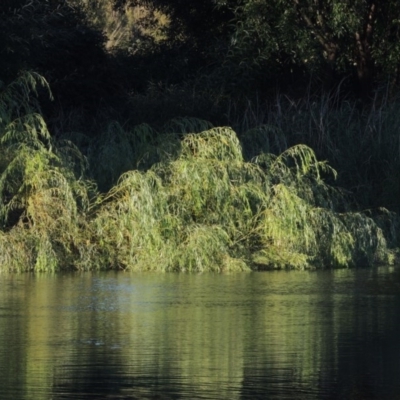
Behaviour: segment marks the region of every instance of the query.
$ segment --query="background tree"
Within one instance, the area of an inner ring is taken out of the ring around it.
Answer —
[[[183,0],[110,0],[102,4],[107,3],[107,7],[111,6],[119,19],[126,19],[131,21],[130,44],[124,43],[125,50],[128,49],[130,53],[135,55],[139,69],[140,81],[143,82],[142,70],[147,73],[147,79],[161,81],[174,84],[196,75],[199,70],[210,65],[217,65],[221,59],[221,55],[226,53],[228,39],[231,28],[229,22],[234,16],[233,12],[225,5],[220,4],[218,8],[215,0],[196,0],[188,3]],[[92,1],[87,3],[93,5]]]
[[[331,88],[333,83],[337,83],[337,78],[346,75],[352,76],[359,92],[367,96],[378,79],[391,77],[397,84],[400,64],[400,3],[396,1],[364,0],[347,1],[339,0],[280,0],[272,2],[265,0],[242,0],[233,10],[235,17],[235,32],[233,36],[227,61],[252,70],[255,77],[261,69],[272,71],[274,76],[277,72],[285,72],[300,69],[318,76],[325,88]]]
[[[32,70],[45,76],[51,86],[55,99],[64,106],[85,106],[98,103],[98,99],[105,97],[113,83],[111,79],[112,71],[107,70],[108,61],[104,48],[104,37],[101,32],[93,27],[86,16],[80,8],[66,0],[18,0],[2,2],[0,6],[0,79],[6,83],[14,80],[20,70]]]

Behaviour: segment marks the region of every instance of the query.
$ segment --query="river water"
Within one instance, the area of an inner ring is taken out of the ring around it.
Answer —
[[[0,275],[0,399],[275,399],[279,400],[348,399],[400,400],[400,268],[383,267],[376,269],[343,270],[310,272],[284,271],[224,275],[213,274],[93,273]]]

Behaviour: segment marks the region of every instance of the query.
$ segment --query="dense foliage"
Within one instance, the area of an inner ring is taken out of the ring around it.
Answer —
[[[138,1],[22,0],[1,2],[0,8],[0,201],[0,258],[2,271],[110,268],[173,271],[222,271],[279,268],[341,267],[395,262],[399,242],[398,233],[400,150],[397,86],[400,51],[398,44],[400,8],[397,3],[359,0],[353,3],[285,0],[275,2],[247,0],[192,1],[189,5],[179,0]],[[318,96],[311,93],[318,86]]]
[[[399,34],[400,4],[396,1],[372,1],[360,0],[349,2],[334,0],[324,2],[313,0],[300,1],[296,0],[262,1],[247,0],[239,2],[235,10],[235,29],[229,59],[247,69],[253,74],[265,69],[274,75],[296,68],[315,75],[328,90],[342,76],[350,75],[360,93],[366,96],[371,94],[374,81],[390,76],[394,82],[398,83],[400,56]]]
[[[277,155],[263,153],[249,161],[244,160],[241,146],[234,131],[229,128],[212,128],[207,122],[187,119],[171,121],[159,134],[141,125],[131,132],[115,131],[113,136],[106,135],[97,151],[111,170],[124,151],[123,161],[132,156],[139,163],[147,163],[150,167],[144,172],[133,169],[123,174],[107,193],[99,194],[94,185],[85,176],[86,160],[71,142],[52,139],[42,118],[36,111],[28,93],[39,85],[47,86],[46,81],[38,75],[26,73],[3,90],[0,96],[0,136],[3,158],[0,181],[2,231],[0,238],[2,270],[54,270],[73,267],[78,269],[107,268],[205,271],[209,270],[224,271],[266,268],[340,266],[393,262],[395,257],[393,246],[396,242],[397,217],[383,210],[376,217],[347,209],[346,196],[339,190],[325,183],[322,177],[336,174],[325,162],[319,162],[311,149],[303,145],[294,146]],[[136,154],[128,152],[134,147]]]
[[[256,88],[266,90],[280,78],[279,86],[285,86],[284,81],[289,79],[291,84],[303,90],[308,79],[313,79],[326,90],[333,89],[344,76],[350,79],[349,87],[363,97],[371,96],[375,83],[390,80],[393,85],[398,85],[400,56],[399,38],[400,32],[400,4],[396,1],[374,1],[360,0],[349,2],[338,0],[323,1],[313,0],[281,0],[272,2],[264,0],[213,0],[185,2],[181,0],[156,0],[152,1],[128,0],[115,1],[109,0],[108,4],[116,10],[133,8],[139,5],[159,10],[169,17],[169,23],[165,31],[168,45],[179,49],[187,63],[194,69],[207,66],[206,74],[213,76],[212,85],[222,85],[236,95],[245,91],[247,95]],[[180,62],[171,53],[170,62]]]

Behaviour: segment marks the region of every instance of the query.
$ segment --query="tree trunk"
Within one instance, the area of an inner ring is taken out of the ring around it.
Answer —
[[[355,33],[356,51],[356,58],[357,80],[358,86],[357,90],[362,99],[366,100],[371,97],[373,88],[374,70],[374,61],[371,52],[373,37],[373,28],[376,17],[376,6],[375,2],[372,2],[369,7],[362,33],[357,32]]]

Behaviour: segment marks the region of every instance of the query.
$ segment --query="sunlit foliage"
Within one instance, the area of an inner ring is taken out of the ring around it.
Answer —
[[[241,144],[235,132],[229,127],[213,127],[205,121],[187,118],[171,120],[160,133],[144,124],[126,132],[118,123],[112,124],[89,150],[93,167],[91,172],[86,159],[72,142],[51,138],[33,96],[38,84],[47,88],[47,81],[33,73],[25,73],[0,92],[0,144],[3,154],[0,173],[0,261],[2,270],[42,270],[111,268],[141,270],[178,271],[241,271],[250,269],[341,267],[394,262],[393,248],[397,245],[393,231],[396,218],[389,213],[381,213],[377,218],[363,213],[345,212],[345,199],[341,191],[325,183],[325,177],[335,178],[336,172],[325,162],[318,161],[313,151],[305,145],[290,147],[278,155],[263,153],[249,161],[244,158]],[[86,178],[90,173],[113,185],[109,190],[99,195],[95,185]]]
[[[392,254],[388,249],[382,229],[369,217],[361,213],[338,213],[335,206],[343,200],[341,193],[324,183],[322,176],[335,173],[326,163],[318,161],[310,148],[300,145],[289,149],[279,156],[264,154],[250,162],[243,160],[241,147],[236,135],[230,128],[214,128],[197,134],[185,134],[178,155],[167,157],[146,172],[133,171],[125,173],[120,180],[100,202],[93,229],[98,237],[103,263],[125,268],[144,269],[205,271],[244,270],[251,268],[310,268],[327,266],[342,267],[362,263],[388,262],[393,260]]]
[[[57,143],[51,139],[45,123],[30,95],[30,91],[35,91],[37,85],[47,86],[47,82],[41,77],[33,73],[25,73],[0,93],[0,145],[2,152],[0,183],[0,221],[2,226],[1,255],[1,263],[4,269],[30,269],[43,270],[56,269],[60,266],[69,266],[70,256],[80,244],[81,213],[89,206],[88,190],[89,184],[80,179],[86,162],[72,143]]]
[[[117,7],[115,1],[111,0],[106,1],[102,0],[71,0],[72,3],[83,8],[91,21],[100,29],[101,29],[107,38],[106,47],[109,51],[114,51],[123,50],[133,54],[137,52],[142,52],[146,49],[148,50],[166,41],[168,37],[168,30],[170,22],[168,15],[151,3],[143,2],[139,2],[133,5],[127,4]]]

